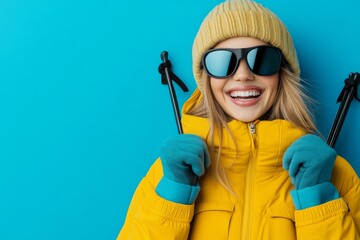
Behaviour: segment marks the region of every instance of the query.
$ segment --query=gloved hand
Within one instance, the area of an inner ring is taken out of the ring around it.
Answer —
[[[204,175],[206,167],[209,167],[210,163],[209,155],[206,143],[198,136],[189,134],[183,134],[172,137],[166,141],[161,149],[161,153],[160,158],[162,163],[164,176],[163,177],[158,184],[155,190],[158,195],[163,198],[170,201],[182,204],[192,204],[195,200],[200,190],[200,187],[197,181],[198,177]]]
[[[302,189],[326,182],[330,182],[331,177],[334,164],[337,154],[334,149],[330,147],[318,136],[311,134],[307,134],[294,142],[286,151],[283,158],[283,165],[284,169],[289,171],[289,175],[296,190]]]
[[[198,177],[203,175],[205,171],[205,167],[209,167],[210,163],[210,160],[206,143],[199,137],[195,135],[189,134],[180,134],[166,140],[162,147],[160,156],[162,163],[164,176],[173,181],[184,184],[191,185],[195,185]]]

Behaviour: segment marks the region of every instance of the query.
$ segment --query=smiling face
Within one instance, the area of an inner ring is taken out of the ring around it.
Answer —
[[[264,115],[271,107],[275,100],[279,83],[279,73],[269,76],[262,76],[254,75],[249,69],[244,59],[241,59],[239,66],[234,75],[231,76],[225,79],[219,79],[210,77],[210,86],[216,100],[226,113],[233,118],[245,122],[252,122]],[[256,38],[246,37],[229,38],[215,46],[215,48],[247,48],[262,45],[268,45],[268,44]]]

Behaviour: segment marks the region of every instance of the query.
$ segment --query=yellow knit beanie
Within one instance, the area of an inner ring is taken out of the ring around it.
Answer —
[[[257,38],[274,46],[280,48],[291,70],[295,75],[299,76],[300,72],[297,56],[290,34],[286,27],[276,15],[262,5],[251,0],[229,0],[216,6],[206,17],[203,21],[194,40],[192,53],[193,57],[193,73],[199,89],[201,92],[203,89],[203,85],[201,77],[201,59],[203,54],[220,42],[233,37],[252,37]]]

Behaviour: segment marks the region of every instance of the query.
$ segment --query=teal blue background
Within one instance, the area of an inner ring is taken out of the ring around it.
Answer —
[[[151,1],[79,0],[1,0],[0,8],[0,239],[8,240],[115,239],[123,223],[129,202],[136,186],[157,156],[162,141],[177,132],[167,87],[161,84],[157,68],[160,63],[160,53],[167,49],[175,73],[181,77],[191,91],[195,89],[191,68],[191,53],[192,41],[203,18],[220,0]],[[350,0],[330,2],[305,0],[279,1],[261,0],[263,4],[271,9],[285,22],[293,36],[302,69],[302,76],[310,85],[311,92],[318,104],[315,113],[320,130],[326,137],[338,108],[336,100],[349,72],[360,72],[360,20],[358,14],[359,0]],[[360,174],[360,154],[358,136],[360,132],[360,102],[353,101],[336,147],[339,153],[348,159],[355,169]],[[180,106],[191,95],[176,88]]]

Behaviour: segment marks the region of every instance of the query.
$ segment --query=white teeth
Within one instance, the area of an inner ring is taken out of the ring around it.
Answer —
[[[235,98],[238,97],[256,97],[260,95],[261,93],[261,91],[257,90],[251,90],[249,91],[234,91],[230,93],[231,97]]]

